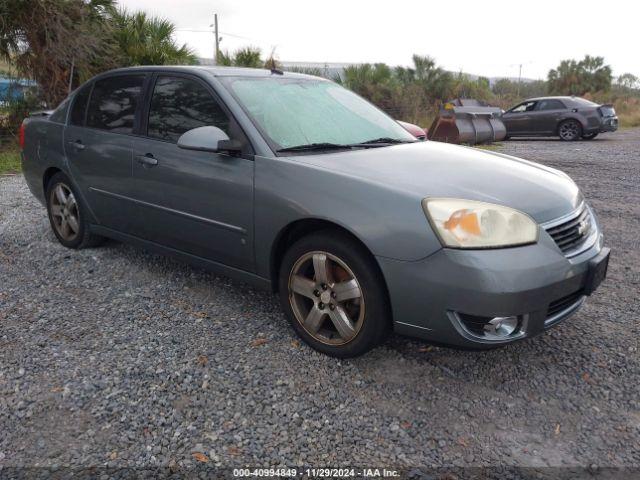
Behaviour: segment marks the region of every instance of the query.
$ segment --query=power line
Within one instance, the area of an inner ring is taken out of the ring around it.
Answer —
[[[179,31],[205,33],[215,33],[213,29],[194,29],[178,28],[174,31]],[[252,38],[234,34],[222,31],[219,31],[219,34],[222,34],[231,37],[248,40],[255,41],[259,41],[256,39]]]

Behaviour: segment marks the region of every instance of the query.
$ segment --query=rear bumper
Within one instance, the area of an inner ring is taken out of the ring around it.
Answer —
[[[508,343],[536,335],[557,324],[577,311],[584,301],[589,263],[603,248],[603,236],[599,233],[598,241],[589,249],[570,259],[565,257],[550,237],[542,235],[538,244],[514,248],[491,250],[463,250],[443,249],[423,260],[415,262],[405,262],[383,258],[377,258],[388,285],[394,318],[394,328],[396,332],[438,343],[470,348],[484,348],[499,344]],[[517,316],[520,322],[517,332],[507,338],[499,339],[484,339],[475,336],[465,328],[461,318],[480,317],[510,317]]]
[[[618,128],[618,117],[616,116],[614,117],[608,117],[604,119],[601,125],[600,130],[602,132],[612,132],[617,130]]]
[[[36,199],[43,205],[45,205],[44,190],[42,182],[42,175],[37,170],[37,164],[34,162],[30,162],[26,161],[24,150],[21,154],[22,174],[29,189]]]
[[[618,116],[608,117],[602,118],[599,125],[584,129],[584,133],[589,134],[596,133],[613,132],[618,129]]]

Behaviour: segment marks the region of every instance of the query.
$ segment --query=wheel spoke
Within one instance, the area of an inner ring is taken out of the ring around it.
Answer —
[[[67,201],[67,197],[63,187],[60,184],[56,186],[55,191],[55,195],[60,205],[65,205]]]
[[[63,217],[61,222],[60,229],[60,235],[65,238],[69,236],[70,230],[69,224],[67,220]]]
[[[74,234],[78,232],[79,231],[79,227],[78,222],[75,216],[71,215],[69,215],[67,219],[67,222]]]
[[[62,215],[62,208],[60,205],[56,204],[52,204],[51,207],[51,214],[54,216],[61,217]]]
[[[312,280],[306,278],[300,275],[294,275],[292,279],[291,286],[291,290],[294,292],[309,298],[315,298],[314,294],[315,284]]]
[[[335,284],[333,287],[333,290],[336,294],[336,301],[341,302],[346,300],[358,298],[361,296],[361,292],[357,282],[355,279],[351,279],[351,280]]]
[[[338,305],[335,309],[329,312],[329,316],[342,339],[347,340],[353,337],[355,333],[355,330],[353,325],[347,314],[343,308]]]
[[[76,207],[76,201],[74,196],[71,192],[67,198],[66,206],[69,212]]]
[[[313,306],[309,312],[304,322],[305,328],[311,332],[316,333],[322,325],[323,318],[326,312],[321,311],[317,306]]]
[[[313,263],[315,275],[315,279],[317,283],[325,284],[329,283],[330,276],[328,270],[329,266],[329,262],[325,254],[313,254]]]

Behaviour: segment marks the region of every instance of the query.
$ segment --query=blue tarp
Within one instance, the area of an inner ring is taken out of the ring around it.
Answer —
[[[23,79],[19,79],[0,76],[0,102],[5,102],[11,100],[22,98],[27,90],[36,86],[36,82],[31,80]]]

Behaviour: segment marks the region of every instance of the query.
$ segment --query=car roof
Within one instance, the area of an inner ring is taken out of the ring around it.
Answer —
[[[580,97],[572,96],[546,96],[542,97],[538,97],[526,99],[525,102],[532,101],[550,100],[553,99],[569,101],[582,100],[585,100]]]
[[[133,73],[141,71],[147,72],[152,71],[171,72],[194,73],[200,73],[204,72],[217,77],[270,77],[274,75],[296,78],[321,79],[320,77],[299,73],[265,69],[236,67],[185,65],[186,66],[166,65],[151,65],[147,66],[140,66],[119,68],[102,73],[100,76],[118,73]]]

